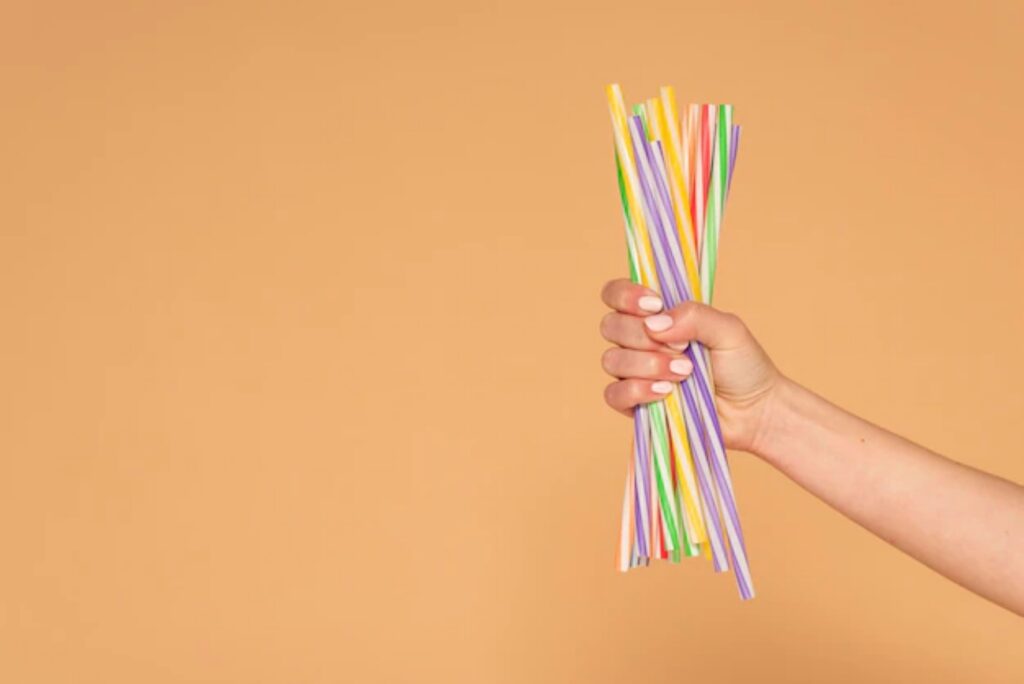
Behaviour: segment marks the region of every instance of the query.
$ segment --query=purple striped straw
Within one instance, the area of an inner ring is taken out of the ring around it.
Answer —
[[[634,442],[636,507],[635,526],[638,552],[641,557],[649,557],[647,542],[648,537],[647,528],[651,523],[650,497],[647,489],[650,484],[650,452],[647,431],[646,406],[638,405],[634,410]],[[642,515],[646,511],[646,518]],[[646,520],[646,525],[642,523]]]
[[[737,157],[740,135],[740,125],[734,125],[731,134],[729,168],[729,173],[726,191],[726,198],[730,190]]]

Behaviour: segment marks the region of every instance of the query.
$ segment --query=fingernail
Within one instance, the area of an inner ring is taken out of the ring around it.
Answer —
[[[671,317],[667,315],[656,315],[644,319],[645,325],[652,331],[658,332],[666,330],[672,326],[673,321]]]
[[[692,372],[693,368],[691,361],[687,359],[676,359],[671,361],[669,365],[670,371],[676,374],[684,376],[688,375]]]
[[[662,300],[658,297],[654,296],[644,296],[638,299],[638,304],[639,308],[648,312],[656,313],[662,310],[663,306]]]
[[[660,381],[652,383],[651,388],[652,392],[659,394],[667,394],[672,391],[673,383],[666,381]]]
[[[682,352],[687,348],[689,343],[688,341],[677,343],[666,343],[666,347],[667,346],[674,350]]]

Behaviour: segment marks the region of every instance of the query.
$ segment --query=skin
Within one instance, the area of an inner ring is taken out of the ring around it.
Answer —
[[[602,368],[617,380],[606,387],[605,400],[612,408],[630,417],[635,406],[664,398],[662,381],[683,379],[693,368],[669,367],[689,342],[697,339],[710,350],[717,402],[726,446],[757,455],[847,517],[956,583],[1024,617],[1024,487],[946,458],[841,409],[781,374],[739,317],[693,302],[663,312],[658,294],[624,279],[605,285],[601,298],[611,310],[601,321],[601,334],[615,345],[602,356]]]

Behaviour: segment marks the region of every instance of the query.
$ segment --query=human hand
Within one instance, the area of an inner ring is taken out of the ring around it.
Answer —
[[[606,350],[602,358],[603,369],[618,379],[605,389],[605,400],[612,408],[631,416],[636,405],[660,400],[692,372],[692,363],[684,355],[687,344],[695,340],[706,346],[710,354],[716,401],[726,447],[755,452],[759,435],[770,421],[767,415],[773,394],[784,378],[742,321],[736,316],[696,302],[688,302],[664,312],[663,303],[657,292],[623,279],[610,281],[602,290],[602,301],[612,309],[601,321],[601,336],[618,346]]]

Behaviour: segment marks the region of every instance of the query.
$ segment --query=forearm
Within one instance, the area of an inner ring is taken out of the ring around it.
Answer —
[[[755,442],[754,451],[797,483],[851,519],[947,577],[1005,607],[1024,616],[1024,487],[944,458],[847,412],[788,380],[781,383],[769,401],[763,427]]]

